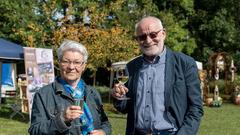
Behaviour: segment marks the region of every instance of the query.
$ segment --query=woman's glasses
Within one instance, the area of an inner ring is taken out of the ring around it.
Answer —
[[[76,67],[78,67],[82,66],[85,62],[81,61],[73,61],[61,60],[60,62],[63,64],[61,65],[68,66],[72,64]]]
[[[152,32],[148,34],[144,34],[142,35],[136,36],[136,39],[139,41],[145,41],[146,40],[148,36],[152,39],[155,39],[158,35],[159,32],[165,29],[162,29],[156,32]]]

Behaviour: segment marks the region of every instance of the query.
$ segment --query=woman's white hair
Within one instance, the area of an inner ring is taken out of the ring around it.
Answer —
[[[84,61],[86,64],[88,57],[88,53],[86,47],[80,43],[72,40],[64,39],[64,40],[61,44],[59,48],[58,47],[57,52],[58,60],[62,60],[63,54],[66,51],[75,51],[80,52],[83,56]]]

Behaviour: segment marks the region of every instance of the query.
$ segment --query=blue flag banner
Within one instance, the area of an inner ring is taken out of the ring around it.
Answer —
[[[7,63],[3,63],[2,66],[2,85],[14,86],[13,82],[12,73],[12,68],[11,64]]]

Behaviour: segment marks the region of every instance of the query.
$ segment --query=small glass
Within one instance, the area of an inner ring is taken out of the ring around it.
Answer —
[[[126,69],[118,69],[118,71],[116,75],[116,78],[119,84],[124,86],[124,84],[128,81],[129,75],[128,70]],[[116,99],[121,100],[129,100],[130,98],[126,96],[126,94],[122,95],[122,97],[119,97]]]
[[[74,98],[74,105],[76,106],[80,106],[81,108],[82,111],[83,109],[84,100],[81,98]],[[82,126],[82,124],[79,119],[78,117],[77,120],[78,118],[76,126]]]
[[[74,105],[79,106],[80,106],[83,111],[83,108],[84,100],[82,99],[74,99]]]

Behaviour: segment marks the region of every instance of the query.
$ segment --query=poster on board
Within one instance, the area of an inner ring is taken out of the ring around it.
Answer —
[[[25,47],[24,50],[24,54],[25,68],[27,83],[27,95],[29,111],[29,115],[31,115],[31,110],[33,99],[35,92],[41,88],[42,87],[54,81],[54,73],[53,54],[52,49],[37,48],[33,48]]]

